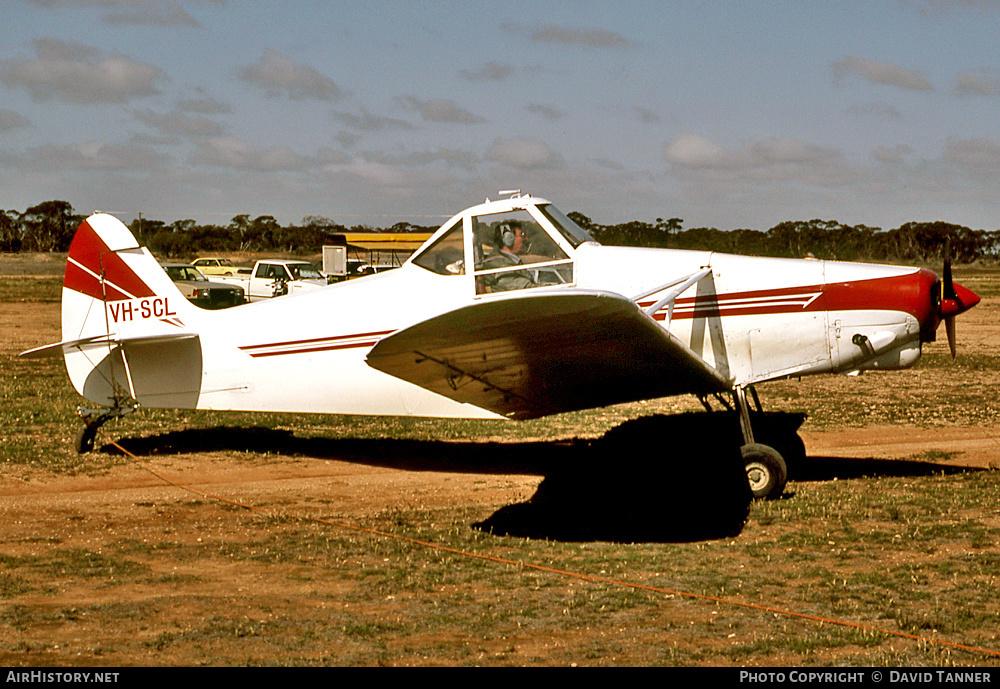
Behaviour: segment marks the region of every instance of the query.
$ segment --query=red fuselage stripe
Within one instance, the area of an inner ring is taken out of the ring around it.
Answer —
[[[306,339],[283,342],[244,346],[239,348],[253,357],[275,356],[289,354],[294,354],[374,346],[381,337],[390,334],[395,330],[386,330],[331,337]]]
[[[304,348],[275,351],[253,352],[248,352],[253,358],[257,358],[286,355],[309,353],[355,348],[368,347],[372,347],[379,342],[377,339],[368,341],[340,344],[334,344],[323,346],[317,346]]]
[[[931,288],[938,277],[928,270],[919,270],[905,275],[801,287],[727,293],[684,298],[676,300],[672,318],[681,319],[826,311],[877,310],[897,311],[913,315],[921,324],[933,314]],[[666,307],[655,314],[654,319],[663,320],[666,316]],[[649,308],[655,300],[646,300],[638,306]]]

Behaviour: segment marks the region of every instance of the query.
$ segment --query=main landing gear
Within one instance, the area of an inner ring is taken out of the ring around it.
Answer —
[[[780,497],[786,484],[788,474],[787,465],[781,454],[771,446],[755,442],[745,387],[737,386],[733,392],[734,402],[738,412],[744,443],[741,450],[745,463],[748,480],[755,499],[774,499]],[[759,411],[760,403],[755,390],[751,388],[751,392]]]
[[[750,487],[755,499],[777,499],[782,495],[789,476],[789,465],[805,459],[805,446],[796,432],[806,416],[799,414],[764,414],[759,399],[753,387],[736,386],[732,394],[733,405],[720,396],[715,396],[730,412],[734,412],[738,417],[742,441],[741,450]],[[711,410],[706,398],[701,399],[706,409]],[[748,397],[748,391],[753,403],[753,412]]]

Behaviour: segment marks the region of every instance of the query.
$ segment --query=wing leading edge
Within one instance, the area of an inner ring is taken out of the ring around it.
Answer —
[[[368,354],[367,363],[372,367],[452,399],[484,408],[508,417],[522,419],[618,403],[686,393],[705,393],[728,390],[731,383],[629,300],[615,293],[579,290],[561,290],[556,293],[523,293],[496,300],[486,300],[434,317],[382,339]]]

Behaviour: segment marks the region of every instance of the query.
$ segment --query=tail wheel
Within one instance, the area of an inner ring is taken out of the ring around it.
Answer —
[[[98,425],[88,423],[80,429],[76,436],[74,446],[78,454],[85,454],[93,450],[95,445],[96,434],[98,429]]]
[[[751,443],[741,448],[749,484],[755,499],[776,499],[783,493],[787,480],[787,466],[782,456],[772,447],[756,443]]]

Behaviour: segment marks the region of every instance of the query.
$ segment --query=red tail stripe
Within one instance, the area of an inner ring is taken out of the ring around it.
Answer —
[[[109,282],[105,281],[103,289],[99,277],[94,275],[73,263],[68,261],[63,286],[101,301],[106,295],[107,301],[117,301],[131,299],[129,295],[123,293]]]
[[[77,230],[70,248],[64,280],[64,287],[99,300],[116,301],[156,296],[145,283],[125,262],[117,253],[111,251],[88,222],[84,221]],[[101,279],[104,275],[104,285],[102,289]]]

